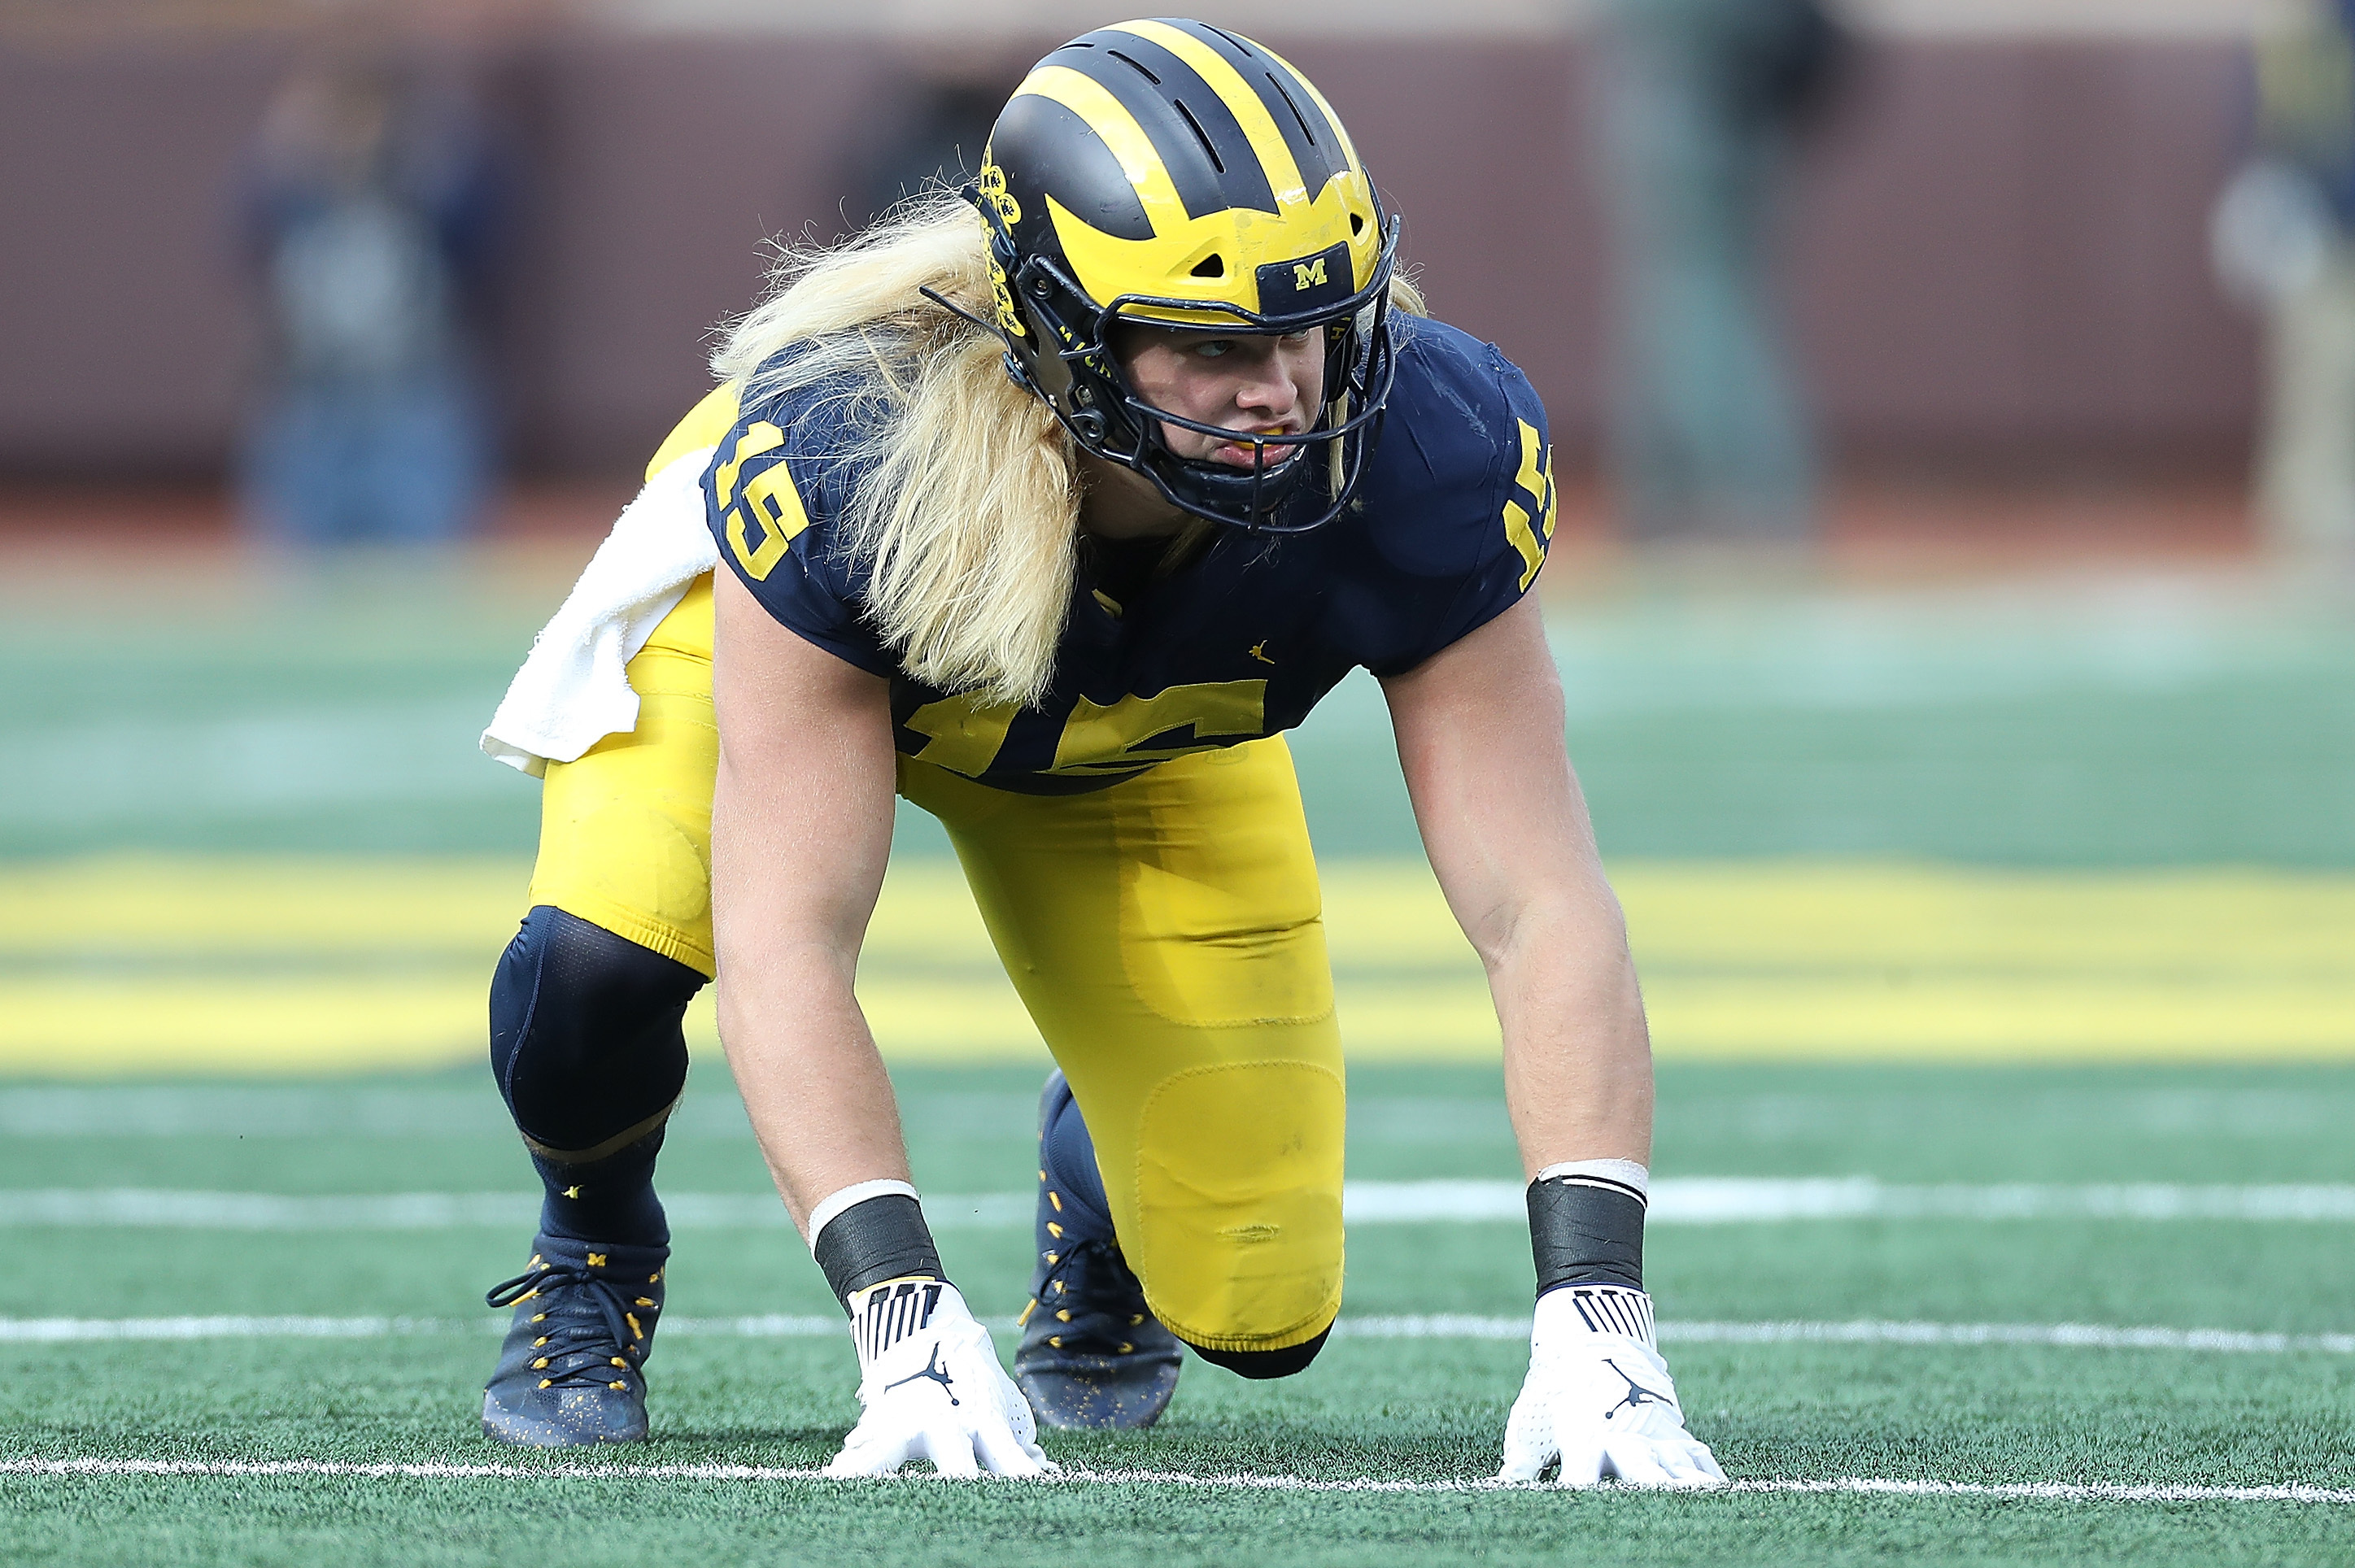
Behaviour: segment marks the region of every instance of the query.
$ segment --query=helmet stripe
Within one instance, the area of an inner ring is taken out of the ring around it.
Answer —
[[[1364,166],[1342,122],[1313,82],[1284,58],[1262,44],[1258,48],[1271,59],[1289,79],[1288,89],[1303,95],[1305,100],[1298,104],[1303,114],[1314,121],[1319,115],[1347,160],[1350,169],[1363,178],[1365,175]]]
[[[1306,186],[1305,174],[1259,90],[1222,54],[1185,32],[1161,22],[1146,20],[1126,23],[1106,31],[1130,33],[1157,48],[1155,52],[1181,60],[1217,97],[1240,129],[1277,199],[1309,200],[1322,189]]]
[[[1137,194],[1112,149],[1083,118],[1062,102],[1034,93],[1018,93],[1010,99],[993,130],[988,155],[993,162],[1001,138],[1009,147],[1057,146],[1063,154],[1039,172],[1039,188],[1093,228],[1118,238],[1133,241],[1152,240],[1156,234]]]
[[[1336,175],[1346,171],[1363,173],[1328,106],[1299,73],[1273,51],[1224,29],[1194,21],[1173,19],[1158,24],[1190,36],[1224,60],[1259,101],[1286,143],[1312,197]]]
[[[1049,58],[1093,79],[1128,110],[1162,157],[1191,217],[1242,207],[1275,213],[1274,188],[1252,143],[1223,100],[1189,65],[1147,39],[1124,30],[1102,29],[1056,51]]]
[[[1018,88],[1016,96],[1029,93],[1061,104],[1080,117],[1111,150],[1137,195],[1156,234],[1169,233],[1186,221],[1189,212],[1172,176],[1173,173],[1133,113],[1098,81],[1065,66],[1042,64]]]

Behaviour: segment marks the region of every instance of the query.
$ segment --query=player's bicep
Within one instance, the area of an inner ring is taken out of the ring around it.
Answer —
[[[1536,600],[1524,599],[1403,674],[1383,680],[1408,791],[1434,872],[1458,919],[1484,958],[1494,959],[1532,903],[1563,899],[1582,905],[1607,896],[1583,801],[1565,750],[1562,699]]]
[[[723,971],[733,959],[754,964],[783,945],[820,943],[854,957],[880,885],[890,846],[895,772],[887,681],[847,662],[778,622],[730,573],[715,573],[714,703],[720,743],[713,810],[713,887],[715,938]]]

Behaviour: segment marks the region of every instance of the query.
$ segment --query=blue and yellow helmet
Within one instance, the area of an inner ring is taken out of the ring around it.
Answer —
[[[1047,401],[1082,449],[1145,474],[1172,503],[1195,515],[1263,532],[1297,532],[1337,516],[1365,471],[1394,373],[1388,293],[1399,235],[1339,120],[1314,86],[1283,58],[1242,36],[1188,19],[1131,21],[1092,32],[1048,54],[1017,90],[994,126],[976,187],[969,188],[989,237],[997,325],[1008,343],[1008,369]],[[1248,471],[1180,460],[1162,440],[1164,422],[1231,436],[1146,405],[1128,384],[1108,340],[1122,321],[1236,334],[1324,333],[1327,345],[1326,405],[1315,428],[1296,437],[1251,437],[1256,461]]]

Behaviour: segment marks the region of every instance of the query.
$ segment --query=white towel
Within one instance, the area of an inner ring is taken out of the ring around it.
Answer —
[[[654,475],[622,514],[559,609],[538,635],[480,741],[484,753],[533,776],[543,776],[548,761],[574,761],[604,736],[634,729],[641,703],[627,681],[626,665],[695,580],[719,564],[707,521],[700,478],[713,448],[683,454]]]

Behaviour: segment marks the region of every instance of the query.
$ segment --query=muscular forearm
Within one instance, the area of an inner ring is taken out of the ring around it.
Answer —
[[[892,1088],[852,991],[850,963],[822,948],[771,950],[758,962],[723,968],[718,1000],[722,1041],[762,1152],[794,1224],[805,1231],[809,1212],[826,1196],[859,1181],[910,1179]],[[732,972],[755,977],[741,985],[726,978]]]
[[[852,990],[858,951],[881,883],[890,842],[893,763],[886,683],[827,655],[774,624],[724,571],[715,586],[714,699],[721,741],[712,803],[712,904],[721,1037],[761,1146],[793,1220],[805,1230],[810,1211],[826,1196],[865,1180],[907,1180],[908,1169],[891,1088]]]
[[[1519,918],[1487,966],[1502,1031],[1508,1105],[1528,1175],[1563,1160],[1611,1158],[1649,1163],[1653,1107],[1651,1059],[1640,994],[1615,904],[1605,890],[1593,898],[1567,899],[1534,907]]]

